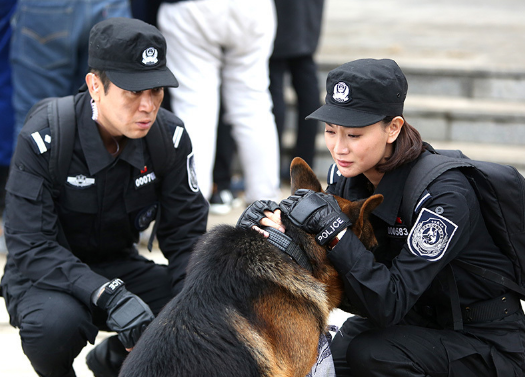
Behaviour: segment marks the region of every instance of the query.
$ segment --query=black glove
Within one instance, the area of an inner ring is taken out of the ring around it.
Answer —
[[[275,202],[270,200],[258,200],[249,205],[244,212],[240,216],[236,226],[240,228],[251,229],[253,225],[260,227],[259,221],[267,216],[263,212],[266,210],[273,212],[277,209],[279,209],[279,205]]]
[[[341,231],[352,224],[348,217],[342,212],[335,198],[331,195],[304,189],[299,189],[291,196],[281,201],[280,206],[282,212],[286,214],[294,224],[298,226],[305,231],[312,234],[316,234],[316,240],[318,244],[323,245],[328,243]]]
[[[155,318],[148,305],[140,298],[125,289],[123,280],[117,279],[113,279],[105,288],[95,304],[101,308],[106,310],[108,314],[107,325],[110,329],[117,332],[119,340],[121,341],[125,348],[133,348],[141,335],[150,322]]]

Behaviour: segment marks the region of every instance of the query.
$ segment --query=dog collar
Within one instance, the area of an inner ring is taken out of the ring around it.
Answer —
[[[313,268],[309,262],[308,258],[303,250],[288,236],[272,227],[268,227],[264,229],[269,233],[268,241],[292,258],[297,264],[311,272],[313,272]]]

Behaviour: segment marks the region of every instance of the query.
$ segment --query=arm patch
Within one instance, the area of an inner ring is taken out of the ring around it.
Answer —
[[[458,226],[446,218],[424,207],[411,230],[407,240],[409,249],[416,256],[421,257],[430,261],[436,261],[442,258],[446,251],[450,242],[456,231]]]

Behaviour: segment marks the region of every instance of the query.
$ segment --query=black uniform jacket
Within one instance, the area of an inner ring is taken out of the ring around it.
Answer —
[[[2,280],[3,293],[10,309],[30,286],[67,292],[89,306],[92,292],[109,280],[90,270],[89,263],[117,260],[125,255],[137,253],[135,245],[139,240],[139,232],[146,229],[160,211],[157,235],[160,248],[168,260],[173,282],[173,294],[178,293],[182,287],[186,267],[192,248],[198,237],[204,233],[207,225],[208,204],[196,185],[193,175],[193,157],[191,141],[180,120],[162,108],[166,117],[173,117],[169,123],[169,134],[173,136],[173,147],[176,154],[175,162],[160,176],[156,175],[145,139],[129,139],[119,157],[112,157],[105,148],[92,115],[89,92],[83,92],[75,96],[75,105],[77,128],[72,159],[65,182],[56,198],[52,196],[52,183],[48,168],[50,149],[55,147],[51,138],[45,107],[33,115],[21,132],[12,162],[7,185],[5,235],[8,248],[7,262]],[[158,120],[152,127],[160,127]]]
[[[453,328],[449,285],[447,281],[447,265],[456,258],[484,267],[514,280],[513,264],[494,244],[486,228],[475,193],[463,174],[457,170],[447,171],[428,186],[420,204],[418,218],[414,219],[412,228],[407,228],[405,219],[399,217],[404,185],[414,162],[385,174],[376,190],[363,175],[351,178],[340,177],[334,164],[329,175],[327,192],[352,200],[362,199],[377,193],[384,195],[384,202],[373,211],[371,219],[379,245],[372,253],[355,237],[343,237],[328,255],[343,279],[347,298],[358,308],[360,313],[380,328],[403,323],[439,328]],[[523,314],[520,310],[513,315],[486,323],[464,324],[464,332],[495,345],[501,351],[513,354],[519,365],[524,363],[525,325]],[[462,307],[497,297],[507,292],[504,287],[468,273],[457,266],[452,266]],[[435,237],[439,240],[433,249],[426,249],[422,237]],[[507,370],[502,360],[494,360],[501,370]],[[457,357],[464,355],[463,350],[455,350],[451,353]]]

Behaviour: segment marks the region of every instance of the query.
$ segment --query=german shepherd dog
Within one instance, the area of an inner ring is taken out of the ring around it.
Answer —
[[[201,237],[196,246],[189,263],[184,288],[161,312],[145,331],[123,364],[119,377],[195,377],[261,376],[270,377],[307,376],[317,359],[319,336],[325,332],[329,312],[340,304],[343,294],[342,282],[327,256],[327,248],[318,245],[313,236],[295,227],[283,213],[282,218],[287,234],[306,254],[314,272],[301,267],[257,231],[242,229],[227,225],[218,225]],[[380,194],[363,201],[353,202],[337,197],[337,202],[353,223],[352,230],[368,248],[376,245],[373,229],[367,220],[368,214],[384,200]],[[320,183],[310,167],[301,159],[295,158],[291,165],[292,193],[301,188],[322,191]]]

